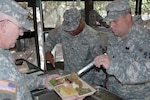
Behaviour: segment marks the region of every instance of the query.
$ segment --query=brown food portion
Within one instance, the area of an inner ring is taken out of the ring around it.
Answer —
[[[78,88],[82,88],[83,84],[79,79],[77,73],[73,72],[70,74],[70,76],[73,82],[74,82],[80,87]]]
[[[80,81],[78,76],[77,73],[73,72],[70,74],[70,76],[72,81],[76,83],[79,87],[80,88],[76,88],[77,91],[79,95],[82,95],[90,92],[92,91],[88,88],[83,88],[83,83]]]
[[[70,74],[70,76],[73,81],[78,79],[78,77],[77,73],[73,72]]]

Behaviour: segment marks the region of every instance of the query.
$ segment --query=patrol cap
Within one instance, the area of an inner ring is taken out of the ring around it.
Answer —
[[[28,11],[21,7],[18,3],[13,0],[0,0],[0,12],[1,12],[12,17],[16,19],[20,25],[23,25],[21,26],[27,30],[30,30],[32,26],[31,25],[31,24],[28,19],[28,13],[29,15]]]
[[[131,7],[130,9],[129,1],[127,0],[117,0],[113,1],[109,4],[106,6],[107,15],[104,20],[108,22],[116,20],[118,17],[124,14],[132,12],[131,11]]]
[[[62,26],[63,30],[67,31],[71,31],[77,29],[77,28],[79,25],[81,17],[80,11],[75,8],[70,8],[72,9],[69,9],[65,11],[63,16],[64,20],[62,24]]]

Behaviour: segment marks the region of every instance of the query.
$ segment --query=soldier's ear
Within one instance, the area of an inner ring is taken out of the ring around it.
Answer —
[[[132,17],[133,16],[129,13],[127,14],[126,15],[126,19],[129,21],[131,21]]]

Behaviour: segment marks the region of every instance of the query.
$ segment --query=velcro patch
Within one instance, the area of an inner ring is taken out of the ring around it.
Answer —
[[[0,80],[0,91],[10,92],[16,94],[17,88],[17,84],[14,82],[13,82],[6,80]]]

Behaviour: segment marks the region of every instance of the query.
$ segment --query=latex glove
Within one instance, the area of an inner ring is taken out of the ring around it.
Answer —
[[[55,75],[48,75],[45,80],[45,87],[48,88],[50,87],[49,82],[51,78],[57,78],[61,76],[57,74],[53,74]]]

